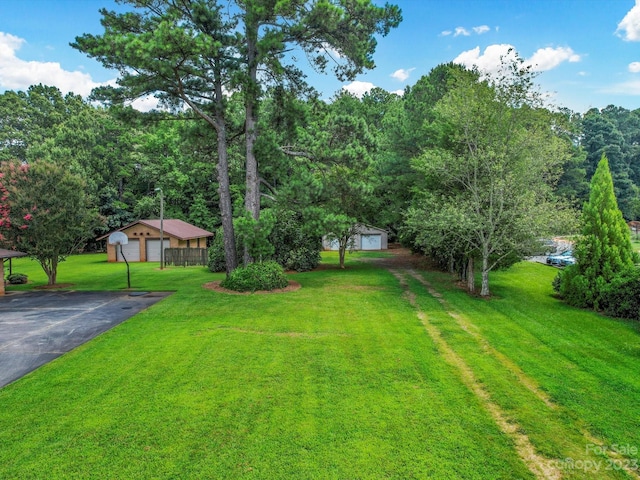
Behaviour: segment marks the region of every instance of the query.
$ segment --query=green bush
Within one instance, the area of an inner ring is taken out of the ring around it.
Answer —
[[[557,280],[554,280],[554,288],[557,288],[560,295],[567,303],[573,306],[581,308],[592,308],[597,304],[597,300],[594,296],[595,289],[589,283],[587,277],[581,274],[576,265],[569,265],[562,272],[558,274]]]
[[[312,270],[317,267],[321,259],[322,242],[320,236],[309,231],[301,214],[297,212],[282,210],[276,212],[277,220],[268,238],[275,248],[274,260],[287,270],[304,271]]]
[[[640,320],[640,270],[635,267],[613,278],[611,282],[603,288],[601,298],[601,306],[605,314],[615,317]]]
[[[27,275],[19,273],[10,274],[7,278],[8,283],[14,285],[22,284],[26,284],[28,280],[28,279]]]
[[[282,210],[277,210],[276,215],[276,221],[267,240],[275,248],[270,258],[262,257],[263,260],[273,259],[286,270],[305,271],[312,270],[318,266],[321,260],[322,241],[319,235],[309,232],[300,213]],[[208,267],[211,272],[224,272],[226,268],[222,230],[218,229],[208,252],[209,256]],[[244,247],[242,235],[236,234],[236,243],[238,263],[242,263]]]
[[[268,261],[251,264],[245,267],[240,267],[234,270],[226,279],[221,282],[221,286],[228,289],[242,292],[262,290],[272,290],[288,286],[288,281],[281,266],[276,261]]]
[[[311,248],[303,246],[290,251],[284,256],[280,258],[280,264],[287,270],[294,270],[299,272],[312,270],[316,268],[320,262],[321,258],[320,251],[316,248]]]
[[[226,269],[226,262],[224,248],[224,243],[222,227],[219,227],[216,232],[213,240],[208,250],[208,267],[211,272],[224,272]],[[243,244],[236,234],[236,253],[239,264],[242,259]]]

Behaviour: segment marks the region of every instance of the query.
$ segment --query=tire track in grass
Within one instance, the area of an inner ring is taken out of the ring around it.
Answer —
[[[554,403],[549,396],[534,380],[529,377],[509,358],[494,348],[482,335],[477,327],[466,319],[464,316],[452,310],[448,303],[433,287],[430,283],[415,271],[410,269],[407,273],[425,287],[428,293],[437,299],[448,315],[454,319],[459,327],[474,338],[480,345],[484,352],[494,357],[510,372],[518,379],[520,383],[532,393],[550,409],[557,409],[557,404]]]
[[[491,398],[488,392],[484,389],[467,363],[452,348],[443,337],[439,329],[430,322],[426,314],[419,309],[415,293],[411,292],[405,274],[412,275],[410,270],[404,273],[394,269],[388,269],[400,283],[404,290],[410,304],[417,310],[417,314],[425,329],[440,351],[445,361],[459,372],[463,384],[473,392],[483,406],[489,413],[502,432],[506,434],[513,442],[518,455],[532,473],[539,479],[562,479],[561,471],[554,465],[552,460],[539,454],[526,434],[522,433],[522,429],[519,424],[508,417],[500,407]],[[434,291],[436,299],[440,295]]]
[[[519,382],[532,393],[551,410],[557,410],[559,407],[539,385],[516,365],[511,359],[494,348],[482,335],[477,327],[462,315],[454,311],[440,293],[435,290],[431,284],[413,269],[407,268],[404,272],[424,286],[428,293],[438,301],[447,315],[454,319],[459,327],[474,338],[482,348],[484,352],[492,356],[510,372],[515,375]],[[610,465],[618,467],[623,470],[632,478],[640,480],[640,475],[632,463],[626,461],[628,459],[615,450],[607,447],[606,442],[602,441],[583,428],[578,429],[587,442],[596,447],[600,447],[602,451],[602,456],[608,459]],[[419,312],[419,316],[425,325],[426,317],[423,312]],[[400,280],[401,274],[396,270],[389,270]],[[402,278],[401,283],[408,292],[407,280]],[[415,295],[408,293],[414,297],[409,301],[417,308],[415,304]],[[435,331],[439,334],[437,327],[433,327]],[[487,392],[481,389],[488,396]],[[547,458],[546,463],[550,463]]]

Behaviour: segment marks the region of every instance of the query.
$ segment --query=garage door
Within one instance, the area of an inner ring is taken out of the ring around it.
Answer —
[[[146,257],[148,262],[160,262],[161,258],[160,251],[160,239],[146,239]],[[170,239],[163,239],[164,248],[170,248]]]
[[[117,262],[125,262],[120,253],[120,248],[122,248],[122,253],[126,259],[127,262],[136,262],[140,261],[140,239],[129,239],[128,244],[117,247]]]
[[[361,235],[361,244],[362,242],[361,249],[364,250],[382,250],[381,234],[370,234],[368,235]]]

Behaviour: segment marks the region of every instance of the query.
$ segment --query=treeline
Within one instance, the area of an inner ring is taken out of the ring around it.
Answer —
[[[457,187],[444,181],[443,173],[456,163],[444,163],[440,173],[424,166],[442,161],[445,151],[462,159],[452,109],[461,109],[466,103],[451,93],[464,87],[483,95],[475,105],[477,115],[501,102],[508,108],[493,113],[508,116],[526,107],[536,113],[523,118],[518,135],[528,130],[531,138],[543,130],[559,142],[556,159],[540,171],[555,196],[579,208],[587,198],[589,181],[603,153],[609,158],[617,199],[626,220],[636,220],[640,215],[638,192],[640,185],[640,113],[613,106],[580,114],[566,110],[552,112],[525,99],[499,99],[500,89],[473,90],[487,82],[454,64],[438,66],[399,96],[376,88],[359,99],[342,91],[326,103],[310,89],[301,94],[279,87],[266,90],[260,101],[255,154],[259,161],[261,209],[296,213],[303,228],[316,235],[331,231],[348,240],[350,224],[362,222],[388,229],[392,239],[428,252],[428,245],[420,240],[415,221],[425,204],[425,192],[439,192],[437,201]],[[57,88],[37,85],[24,92],[6,91],[0,97],[0,161],[17,160],[24,162],[49,161],[83,178],[89,198],[105,221],[94,236],[119,228],[136,219],[158,217],[159,203],[155,189],[163,189],[166,217],[183,219],[214,232],[221,224],[216,166],[217,142],[216,133],[190,111],[142,113],[118,103],[97,105],[72,94],[63,96]],[[234,92],[226,98],[229,173],[234,218],[245,217],[246,118],[244,97]],[[482,142],[497,133],[477,130]]]
[[[139,218],[158,216],[159,204],[153,188],[162,187],[167,205],[167,216],[187,220],[207,229],[215,229],[219,224],[215,168],[216,142],[210,131],[189,114],[141,113],[129,107],[105,107],[92,104],[73,94],[63,96],[57,88],[37,85],[24,92],[8,91],[0,95],[0,159],[30,162],[39,159],[58,162],[84,177],[89,192],[106,220],[105,230],[111,230]],[[316,98],[302,99],[288,97],[281,92],[271,92],[260,107],[263,114],[259,152],[263,165],[263,197],[273,197],[271,190],[280,190],[285,180],[291,184],[290,170],[309,160],[310,150],[324,143],[325,155],[338,155],[347,146],[334,129],[340,128],[333,119],[333,133],[321,117],[331,110],[353,125],[344,125],[357,139],[363,150],[361,170],[369,184],[362,196],[371,206],[360,213],[361,220],[389,229],[396,240],[402,228],[402,217],[413,197],[418,174],[411,166],[411,161],[433,146],[438,132],[432,132],[435,105],[447,89],[446,70],[458,67],[444,65],[436,68],[399,96],[376,88],[359,99],[344,93],[326,104]],[[603,153],[609,158],[617,199],[626,220],[640,220],[640,111],[610,106],[580,114],[566,110],[561,112],[571,130],[566,132],[576,147],[575,152],[563,167],[563,174],[557,183],[557,193],[579,205],[588,199],[588,184]],[[232,179],[239,185],[243,183],[244,168],[242,99],[231,97],[237,108],[230,109],[236,114],[230,133]],[[234,188],[234,203],[242,204],[242,188]],[[302,195],[293,184],[292,197]]]

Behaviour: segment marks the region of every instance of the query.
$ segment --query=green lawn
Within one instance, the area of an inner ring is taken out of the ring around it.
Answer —
[[[407,281],[416,301],[410,302],[402,285],[389,271],[358,260],[375,254],[350,254],[346,271],[339,270],[335,253],[324,253],[322,270],[290,276],[303,286],[296,292],[268,295],[230,295],[202,289],[203,283],[222,278],[198,267],[158,269],[158,264],[131,264],[132,287],[147,290],[175,290],[174,294],[105,334],[0,390],[0,479],[53,478],[145,479],[292,478],[296,479],[427,478],[535,478],[518,454],[512,438],[500,429],[482,401],[463,381],[459,369],[444,357],[439,341],[444,341],[471,370],[493,402],[515,423],[540,454],[562,467],[565,478],[627,478],[611,459],[593,452],[592,441],[625,450],[619,460],[633,466],[640,444],[640,324],[609,319],[567,307],[552,297],[550,283],[556,271],[546,266],[524,263],[492,276],[494,299],[487,301],[466,296],[446,274],[419,272],[443,297],[433,297],[415,277]],[[106,263],[103,255],[74,256],[60,266],[58,281],[82,289],[118,289],[126,286],[126,266]],[[27,288],[46,283],[45,275],[30,260],[14,260],[13,272],[27,273],[32,283]],[[419,309],[442,337],[435,342],[416,313]],[[568,460],[604,462],[596,473]]]

